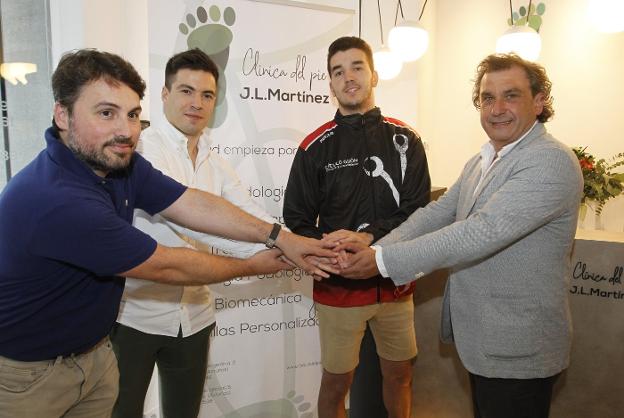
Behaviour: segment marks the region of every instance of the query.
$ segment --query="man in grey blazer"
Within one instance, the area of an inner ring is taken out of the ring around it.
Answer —
[[[371,248],[347,242],[336,248],[353,252],[342,263],[342,275],[351,278],[366,278],[378,273],[393,279],[397,286],[411,282],[439,268],[450,268],[451,274],[446,287],[442,310],[441,337],[443,341],[455,343],[460,357],[470,376],[475,418],[548,417],[553,384],[560,372],[568,366],[571,341],[571,323],[567,297],[571,254],[583,181],[578,162],[569,148],[547,133],[544,124],[553,114],[550,82],[543,67],[512,55],[489,55],[479,64],[473,92],[473,103],[480,112],[481,123],[490,140],[482,147],[481,152],[467,162],[460,177],[442,198],[417,211],[406,221]]]

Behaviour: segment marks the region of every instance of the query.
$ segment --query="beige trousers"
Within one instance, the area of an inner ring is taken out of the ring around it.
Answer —
[[[118,384],[119,376],[116,359],[110,342],[107,337],[99,343],[89,352],[64,358],[59,356],[56,360],[27,362],[17,361],[0,356],[0,418],[37,418],[41,417],[52,418],[60,417],[67,418],[109,418],[118,393]]]

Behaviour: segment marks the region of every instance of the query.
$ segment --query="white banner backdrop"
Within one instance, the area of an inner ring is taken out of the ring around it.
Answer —
[[[337,37],[352,33],[354,12],[350,10],[284,0],[251,1],[247,0],[210,1],[150,0],[149,6],[150,114],[153,124],[163,118],[160,97],[166,61],[174,53],[197,46],[211,56],[220,68],[219,97],[211,134],[214,151],[231,162],[253,197],[282,223],[282,201],[291,164],[298,145],[306,134],[333,117],[335,110],[329,95],[326,61],[327,46]],[[208,372],[200,417],[310,418],[316,415],[316,401],[321,373],[317,323],[311,297],[311,280],[298,269],[267,276],[239,278],[213,287],[218,324],[211,343]]]

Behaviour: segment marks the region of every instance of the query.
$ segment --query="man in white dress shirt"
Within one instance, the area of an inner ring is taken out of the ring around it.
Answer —
[[[123,296],[118,319],[111,335],[120,370],[120,393],[112,417],[142,417],[144,401],[155,363],[159,366],[161,412],[164,417],[197,417],[200,408],[206,372],[210,333],[215,325],[213,299],[208,286],[175,286],[128,278]],[[138,151],[159,170],[183,184],[219,195],[251,214],[273,224],[275,220],[253,202],[230,165],[210,150],[210,139],[205,129],[212,117],[216,101],[218,75],[218,68],[208,56],[197,48],[177,54],[170,58],[165,68],[165,83],[161,95],[166,120],[161,125],[148,128],[142,133]],[[209,251],[211,247],[227,251],[231,256],[247,257],[264,248],[264,245],[233,241],[218,237],[181,230],[158,215],[152,217],[142,211],[136,211],[134,225],[154,238],[160,243],[169,246],[186,246]]]

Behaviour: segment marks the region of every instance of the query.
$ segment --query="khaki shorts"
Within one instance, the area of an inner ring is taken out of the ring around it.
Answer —
[[[316,303],[316,308],[319,321],[319,327],[321,351],[321,361],[324,369],[330,373],[343,374],[352,371],[358,365],[360,346],[368,322],[376,344],[378,355],[384,359],[394,361],[402,361],[409,360],[416,356],[417,351],[413,316],[414,312],[412,296],[408,295],[395,302],[384,303],[357,307],[334,307]]]

